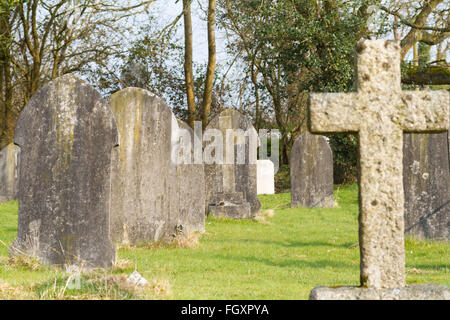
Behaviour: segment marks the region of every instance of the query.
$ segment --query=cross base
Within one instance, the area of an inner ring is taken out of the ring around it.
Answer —
[[[353,286],[333,287],[317,287],[312,290],[309,297],[309,300],[450,300],[450,288],[442,285],[428,284],[423,285],[409,285],[405,287],[399,288],[384,289],[366,288]]]

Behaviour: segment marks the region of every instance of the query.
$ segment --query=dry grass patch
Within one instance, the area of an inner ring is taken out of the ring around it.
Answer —
[[[36,297],[31,293],[32,292],[26,290],[21,286],[11,286],[8,282],[2,281],[0,278],[0,300],[30,300]]]
[[[199,243],[199,240],[203,233],[198,232],[194,232],[187,235],[180,235],[173,238],[169,240],[163,240],[155,242],[150,243],[145,246],[145,249],[149,249],[170,248],[186,248],[190,249],[198,247]]]
[[[135,286],[127,280],[128,276],[125,274],[116,275],[108,274],[91,273],[82,274],[74,274],[62,277],[57,277],[44,283],[34,285],[33,288],[38,298],[44,300],[124,300],[147,299],[161,299],[166,297],[170,292],[170,285],[168,281],[162,280],[155,280],[151,281],[145,286]]]
[[[42,264],[38,259],[34,257],[20,256],[15,256],[13,257],[2,257],[2,259],[0,259],[0,265],[8,269],[12,269],[17,268],[34,271],[42,271],[48,268]]]
[[[255,218],[254,217],[254,221],[264,224],[270,224],[270,221],[269,223],[268,219],[273,218],[275,213],[274,210],[270,209],[266,210],[261,213],[257,214]]]

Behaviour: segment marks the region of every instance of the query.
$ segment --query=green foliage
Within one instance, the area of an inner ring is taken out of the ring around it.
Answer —
[[[357,159],[358,155],[358,135],[354,134],[335,134],[329,136],[329,140],[333,153],[334,184],[347,184],[356,182],[358,173]]]

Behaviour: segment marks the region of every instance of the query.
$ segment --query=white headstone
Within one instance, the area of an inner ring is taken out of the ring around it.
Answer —
[[[270,160],[257,160],[257,195],[264,194],[275,194],[274,169],[274,163]]]

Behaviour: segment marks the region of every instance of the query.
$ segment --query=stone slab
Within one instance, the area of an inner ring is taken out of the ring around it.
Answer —
[[[20,149],[13,144],[10,144],[4,148],[0,152],[0,202],[5,202],[13,200],[17,198],[18,188],[18,162]]]
[[[313,289],[309,296],[309,300],[450,300],[450,288],[442,285],[409,285],[405,287],[385,289],[365,288],[348,286],[336,288],[328,287],[318,287]]]

